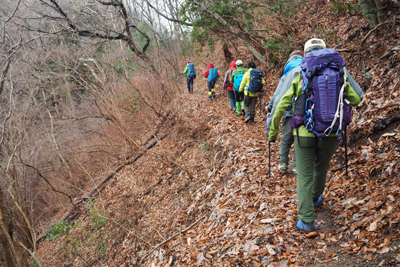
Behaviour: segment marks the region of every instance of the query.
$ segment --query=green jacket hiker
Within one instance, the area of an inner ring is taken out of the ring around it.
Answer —
[[[189,93],[193,93],[193,82],[195,78],[196,80],[196,72],[194,66],[194,65],[192,62],[188,61],[186,66],[183,72],[187,80],[187,85],[188,91]]]
[[[299,201],[298,214],[299,219],[296,226],[306,237],[315,237],[318,235],[315,222],[316,215],[315,210],[323,201],[322,195],[325,189],[326,178],[330,163],[331,158],[336,148],[337,142],[336,132],[332,133],[327,136],[323,133],[315,133],[319,135],[309,132],[301,122],[303,117],[295,115],[290,123],[294,127],[293,132],[295,142],[294,146],[295,152],[297,172],[297,196]],[[291,86],[282,97],[277,105],[274,104],[275,111],[272,118],[268,138],[269,142],[274,142],[277,138],[281,118],[288,107],[292,105],[292,99],[302,95],[300,99],[304,99],[302,84],[303,78],[301,72],[291,80]],[[307,41],[304,47],[305,56],[301,64],[305,74],[316,66],[331,66],[323,64],[332,58],[330,57],[317,57],[333,50],[326,49],[325,42],[320,39],[314,38]],[[351,84],[358,87],[355,82],[350,79],[339,89],[344,89],[344,95],[339,92],[339,96],[345,96],[345,101],[349,101],[352,106],[356,105],[360,103],[363,96],[363,91],[359,92],[353,88]],[[337,82],[327,82],[330,77],[326,76],[326,83],[322,84],[320,79],[316,85],[320,87],[315,88],[311,87],[312,91],[317,90],[318,94],[326,94],[322,97],[333,97],[333,95],[323,90],[324,86],[337,90]],[[309,125],[310,119],[314,119],[316,123],[321,123],[317,118],[309,115],[315,113],[314,104],[311,102],[311,108],[307,110],[308,114],[306,118]],[[337,109],[335,115],[341,114],[339,126],[344,115],[344,109]],[[320,103],[314,103],[319,109],[328,110],[329,105],[325,106]],[[308,101],[319,101],[315,95],[307,96]],[[308,62],[322,62],[322,64],[316,65],[308,65]],[[309,89],[308,82],[305,82],[304,89]],[[342,125],[338,128],[338,133],[340,137]],[[343,79],[347,76],[344,70]],[[300,106],[303,107],[303,102],[299,102]],[[338,102],[343,101],[338,96]],[[335,72],[329,71],[333,76]],[[336,105],[331,107],[336,109]],[[325,117],[329,115],[324,113]]]

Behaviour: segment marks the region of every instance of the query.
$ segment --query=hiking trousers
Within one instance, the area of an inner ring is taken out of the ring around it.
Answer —
[[[256,110],[256,105],[258,97],[259,96],[252,97],[245,94],[244,97],[244,104],[245,116],[246,118],[250,117],[250,118],[254,119]]]
[[[244,92],[238,92],[235,90],[233,91],[234,93],[235,102],[240,102],[244,101]]]
[[[329,167],[329,164],[337,143],[337,137],[322,137],[320,141],[317,137],[299,137],[295,136],[295,154],[297,162],[297,193],[299,202],[298,217],[305,223],[313,222],[316,218],[313,204],[324,191],[327,172]],[[301,147],[297,146],[299,141]]]
[[[292,117],[284,117],[286,118],[282,118],[282,129],[281,144],[279,152],[280,160],[279,159],[279,164],[283,165],[284,164],[288,166],[289,160],[289,153],[292,145],[294,141],[293,131],[290,124]],[[296,168],[296,157],[294,153],[293,157],[292,168]]]
[[[235,103],[235,96],[234,92],[236,91],[232,90],[226,90],[228,91],[228,95],[230,103],[230,105],[231,109],[236,110]]]
[[[188,92],[191,93],[193,92],[193,80],[195,79],[191,78],[187,78],[187,84]]]
[[[211,96],[214,94],[215,94],[214,91],[215,82],[213,81],[209,82],[207,82],[208,90],[208,95]]]

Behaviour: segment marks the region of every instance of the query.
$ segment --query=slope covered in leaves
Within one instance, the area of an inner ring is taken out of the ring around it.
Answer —
[[[308,14],[310,21],[318,21],[319,27],[312,27],[303,21],[304,11],[296,17],[298,29],[295,43],[298,49],[311,36],[323,36],[330,46],[342,51],[348,68],[353,76],[366,92],[363,102],[353,109],[353,123],[348,130],[348,178],[346,173],[343,143],[339,144],[331,164],[322,206],[318,208],[316,220],[319,236],[312,240],[304,238],[296,229],[297,214],[296,178],[291,172],[281,176],[277,170],[279,142],[269,145],[265,138],[264,125],[266,113],[258,106],[256,124],[243,124],[243,117],[230,112],[226,93],[217,87],[217,100],[209,101],[206,97],[205,82],[200,79],[195,80],[195,94],[185,94],[176,100],[176,105],[181,106],[182,112],[162,123],[156,137],[168,134],[159,144],[150,150],[136,163],[123,169],[107,186],[96,201],[87,203],[87,213],[70,229],[53,240],[40,244],[39,257],[43,266],[288,266],[388,266],[400,264],[399,233],[400,208],[398,201],[400,194],[400,177],[398,168],[400,135],[398,122],[399,112],[399,25],[394,16],[395,24],[379,29],[367,39],[369,30],[364,20],[352,14],[331,12],[326,5],[321,11]],[[285,55],[281,55],[280,64],[267,73],[267,87],[263,99],[270,99],[279,78],[278,74],[285,61]],[[226,68],[221,50],[212,53],[221,70]],[[136,142],[143,145],[145,139]],[[333,21],[336,27],[331,31]],[[262,108],[267,101],[263,100]]]

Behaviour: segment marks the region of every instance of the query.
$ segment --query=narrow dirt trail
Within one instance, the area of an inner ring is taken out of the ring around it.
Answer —
[[[187,97],[189,105],[193,101],[198,102],[198,106],[211,128],[209,135],[214,145],[220,143],[227,152],[227,157],[205,186],[210,191],[214,193],[214,197],[210,202],[202,205],[209,205],[212,214],[203,227],[205,234],[212,233],[206,236],[199,234],[192,237],[203,245],[197,257],[197,263],[205,262],[222,264],[227,262],[246,265],[263,266],[279,262],[285,266],[289,264],[296,266],[359,266],[363,264],[369,266],[378,265],[381,261],[388,262],[390,258],[384,255],[366,260],[365,254],[354,254],[342,253],[344,246],[354,237],[344,230],[348,228],[336,225],[337,216],[331,208],[337,205],[336,199],[327,200],[318,208],[316,221],[319,237],[310,240],[304,237],[299,233],[296,227],[297,219],[297,207],[296,182],[295,175],[290,171],[282,175],[277,169],[279,155],[280,139],[271,145],[271,176],[268,176],[268,143],[265,136],[265,117],[257,108],[256,123],[244,124],[244,116],[238,116],[230,110],[227,93],[217,89],[217,99],[208,100],[206,93],[196,93]],[[339,166],[337,161],[332,161],[327,177],[327,185],[323,196],[330,195],[330,185],[335,192],[342,180],[341,173],[331,173],[332,169]],[[341,147],[336,151],[341,153]],[[217,255],[213,254],[218,251]]]

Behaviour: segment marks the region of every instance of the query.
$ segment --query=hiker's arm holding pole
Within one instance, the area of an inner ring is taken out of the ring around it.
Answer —
[[[348,81],[347,83],[346,90],[346,99],[354,106],[358,105],[361,101],[362,100],[359,96],[357,92],[355,90]]]
[[[349,83],[354,90],[362,101],[364,94],[364,93],[360,86],[359,85],[350,74],[348,70],[344,67],[344,70],[346,74],[348,77],[347,79]]]
[[[275,101],[277,97],[280,93],[280,91],[283,87],[284,82],[285,78],[284,77],[286,76],[282,76],[282,77],[279,82],[277,87],[276,88],[276,89],[268,105],[267,109],[269,113],[271,112]]]

